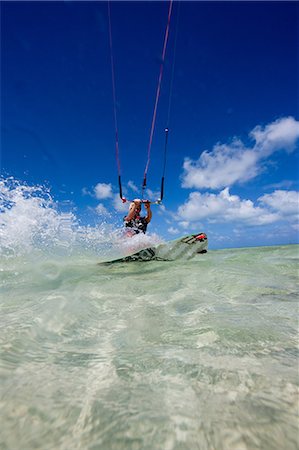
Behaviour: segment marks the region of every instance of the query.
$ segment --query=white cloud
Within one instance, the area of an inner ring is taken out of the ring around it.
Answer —
[[[161,204],[159,204],[158,213],[159,215],[163,215],[163,214],[167,213],[167,211],[165,205]]]
[[[169,233],[174,235],[179,233],[180,230],[178,228],[170,227],[170,229],[169,227],[167,231],[169,232]]]
[[[208,193],[202,194],[198,192],[192,192],[186,202],[178,208],[178,220],[198,221],[204,219],[206,219],[213,223],[230,222],[238,221],[248,225],[260,225],[269,224],[277,221],[282,217],[276,212],[270,211],[266,208],[255,206],[251,200],[243,200],[236,195],[230,195],[228,187],[226,188],[218,194]]]
[[[230,145],[215,145],[212,152],[205,151],[201,154],[200,158],[196,161],[186,158],[183,165],[184,173],[182,186],[186,188],[206,188],[217,189],[226,186],[230,186],[239,181],[247,181],[257,176],[259,170],[257,166],[258,156],[254,151],[245,148],[242,142],[236,140]]]
[[[270,194],[266,194],[262,196],[258,200],[259,202],[271,208],[272,210],[277,211],[285,215],[298,215],[299,209],[299,192],[294,191],[277,190]]]
[[[180,221],[178,222],[179,226],[185,229],[189,229],[190,227],[190,221],[186,221],[186,220],[184,221]]]
[[[112,191],[112,187],[110,183],[109,184],[103,183],[98,183],[95,187],[94,189],[95,197],[100,200],[103,199],[111,198],[113,195]]]
[[[139,192],[139,189],[138,188],[133,181],[129,180],[127,184],[130,189],[134,192]]]
[[[291,153],[296,147],[296,143],[299,138],[299,122],[292,117],[286,117],[278,120],[264,127],[257,126],[250,132],[250,136],[256,143],[248,149],[241,140],[234,139],[231,144],[216,144],[212,151],[204,151],[200,156],[198,160],[193,160],[186,157],[183,166],[182,186],[186,188],[205,188],[218,189],[238,183],[245,182],[256,177],[262,171],[261,162],[265,163],[265,159],[278,150],[284,150]]]
[[[263,156],[267,156],[278,150],[286,150],[287,152],[291,152],[295,149],[297,141],[299,137],[299,121],[297,121],[292,117],[288,117],[279,119],[263,128],[260,126],[255,127],[249,135],[256,141],[255,148],[259,150],[263,155]]]
[[[153,191],[150,189],[146,189],[146,195],[147,199],[149,199],[151,201],[155,201],[159,199],[160,199],[161,194],[160,191]]]
[[[294,181],[288,180],[283,180],[283,181],[276,183],[270,184],[266,186],[265,185],[265,189],[283,189],[283,188],[287,189],[291,188],[294,184]]]
[[[119,195],[120,194],[115,194],[114,193],[112,202],[114,209],[118,212],[122,213],[126,213],[128,212],[130,203],[128,202],[123,203]]]

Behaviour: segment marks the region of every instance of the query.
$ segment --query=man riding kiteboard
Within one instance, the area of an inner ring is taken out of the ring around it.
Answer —
[[[145,234],[147,229],[147,226],[151,220],[152,216],[152,212],[150,206],[150,201],[142,201],[139,199],[134,199],[131,203],[129,209],[128,215],[124,217],[124,224],[126,228],[130,228],[130,231],[132,231],[132,234],[137,234],[141,232]],[[145,217],[140,215],[141,211],[141,206],[143,202],[146,209],[147,214]]]

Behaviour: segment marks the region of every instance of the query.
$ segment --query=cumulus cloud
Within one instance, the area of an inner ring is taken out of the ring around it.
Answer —
[[[264,127],[258,126],[253,129],[248,136],[255,142],[251,147],[246,147],[242,141],[235,139],[229,144],[216,144],[212,151],[204,151],[196,161],[186,157],[183,165],[182,186],[186,188],[200,188],[220,189],[224,187],[231,186],[236,183],[242,183],[254,178],[261,172],[261,162],[265,163],[265,159],[278,150],[283,150],[287,152],[292,152],[296,148],[296,144],[299,138],[299,122],[292,117],[287,117],[278,120]]]
[[[255,149],[260,151],[265,156],[267,156],[278,150],[284,150],[288,152],[294,151],[299,135],[299,121],[297,121],[292,117],[286,117],[278,120],[264,127],[258,126],[251,131],[250,135],[255,141]]]
[[[129,208],[129,202],[123,203],[119,196],[119,194],[115,194],[114,193],[112,202],[114,209],[118,212],[123,213],[127,213]]]
[[[246,149],[241,141],[235,141],[230,145],[223,145],[217,144],[211,152],[204,151],[196,162],[186,157],[183,165],[184,173],[182,186],[186,188],[207,188],[216,189],[232,185],[241,180],[245,182],[257,176],[259,169],[257,165],[258,157],[257,153],[250,149]]]
[[[298,216],[299,210],[299,192],[294,191],[277,190],[270,194],[266,194],[262,196],[258,200],[259,202],[275,211],[277,211],[284,215],[289,216]]]
[[[218,194],[208,193],[202,194],[198,192],[192,192],[186,202],[178,208],[178,219],[181,223],[185,221],[192,222],[207,219],[211,222],[215,223],[228,222],[233,222],[237,221],[249,225],[263,225],[272,223],[278,221],[280,217],[279,213],[259,206],[255,206],[251,200],[242,200],[238,195],[231,195],[227,187]]]
[[[113,195],[112,189],[112,185],[109,183],[110,184],[102,183],[98,183],[95,187],[94,189],[95,197],[100,200],[103,199],[111,198]]]

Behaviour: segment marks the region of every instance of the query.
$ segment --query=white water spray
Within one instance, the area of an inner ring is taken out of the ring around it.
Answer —
[[[0,256],[19,256],[38,251],[42,254],[61,255],[80,255],[88,253],[103,259],[108,259],[125,256],[125,255],[160,242],[158,236],[140,234],[131,238],[125,237],[122,227],[101,220],[97,226],[82,226],[68,202],[60,204],[53,199],[49,189],[43,186],[30,186],[11,177],[0,179]]]

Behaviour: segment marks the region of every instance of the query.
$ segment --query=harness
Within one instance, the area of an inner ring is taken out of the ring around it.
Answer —
[[[146,233],[147,226],[148,224],[145,218],[140,216],[141,208],[142,207],[138,208],[136,208],[134,217],[129,221],[124,220],[125,222],[125,227],[132,228],[133,231],[137,234],[139,234],[141,232]]]

